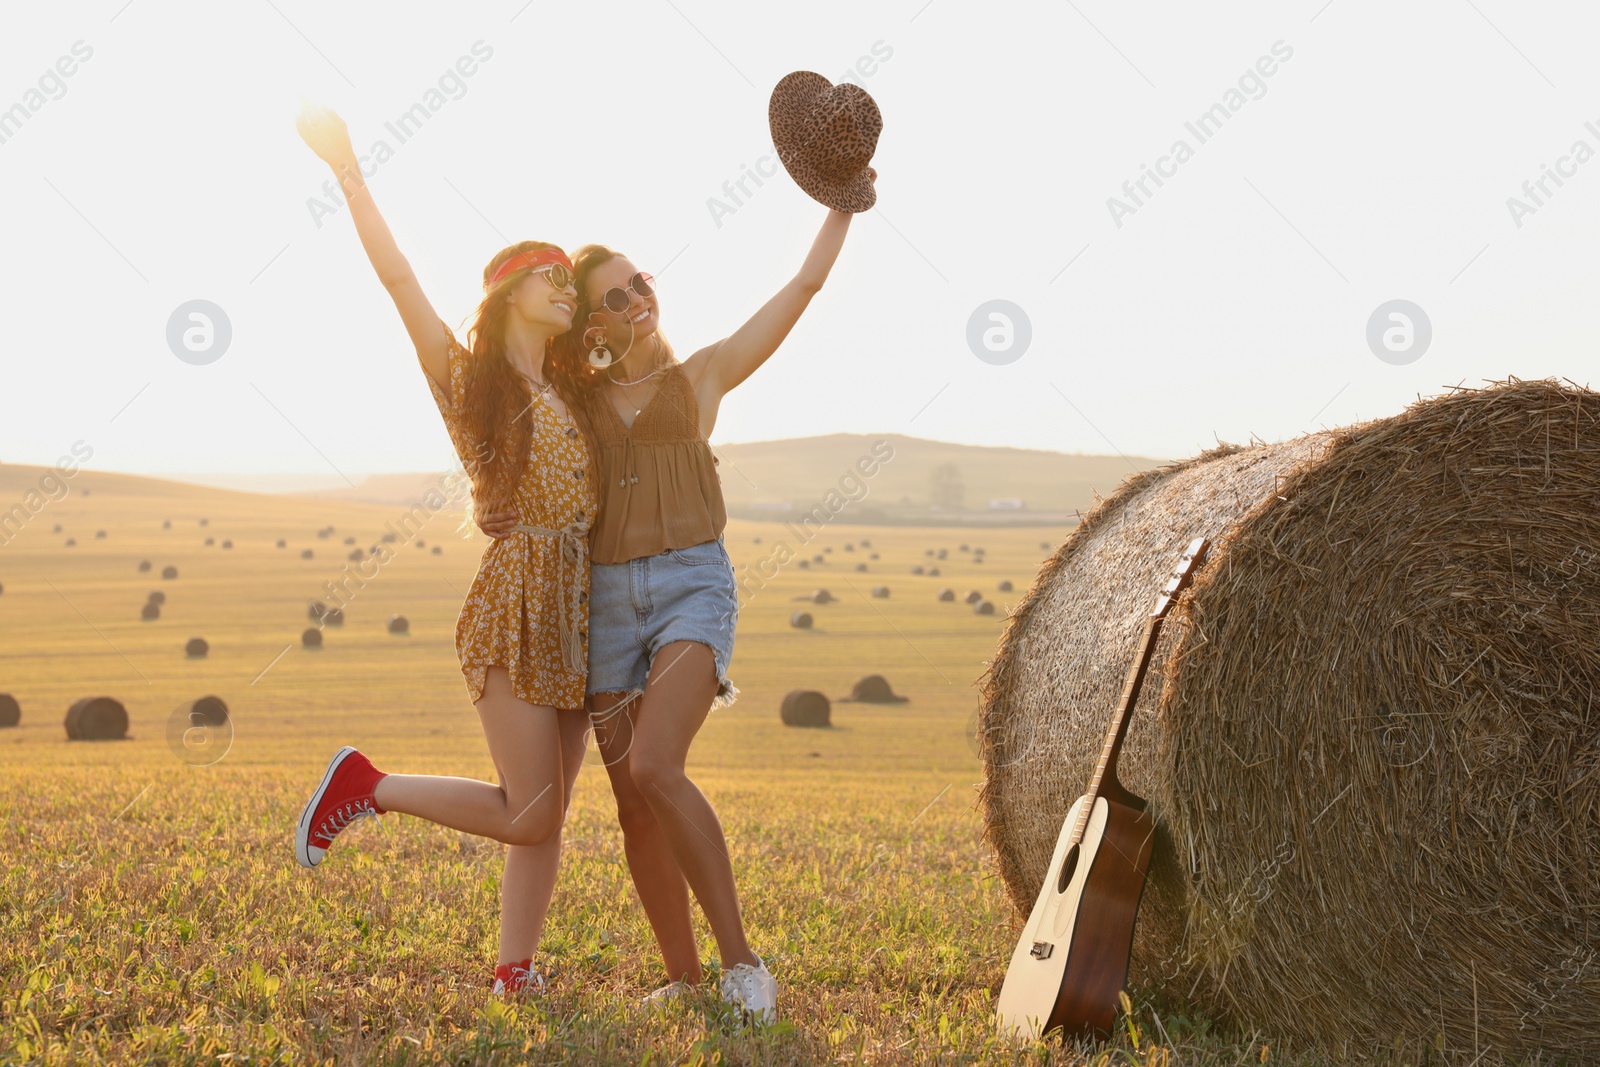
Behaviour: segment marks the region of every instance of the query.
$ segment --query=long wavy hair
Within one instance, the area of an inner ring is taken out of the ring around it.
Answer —
[[[511,310],[505,296],[529,274],[528,269],[516,270],[490,288],[490,280],[503,262],[520,253],[560,247],[552,243],[525,240],[499,250],[484,269],[485,293],[467,333],[467,346],[471,353],[462,403],[463,424],[478,453],[462,459],[473,485],[473,498],[484,506],[509,504],[526,470],[532,434],[532,391],[526,379],[513,367],[505,353],[506,323]],[[543,372],[549,375],[554,341],[545,350]]]
[[[597,467],[599,452],[594,430],[595,420],[601,416],[599,405],[610,403],[603,392],[607,371],[593,367],[588,361],[589,346],[584,337],[593,326],[589,316],[598,309],[600,294],[590,294],[593,271],[623,253],[603,244],[593,243],[579,247],[571,256],[575,271],[574,285],[578,299],[572,327],[556,339],[547,366],[556,390],[568,405],[584,434],[595,462],[590,465],[592,470]],[[654,335],[661,343],[657,354],[658,366],[675,362],[674,350],[658,329]]]

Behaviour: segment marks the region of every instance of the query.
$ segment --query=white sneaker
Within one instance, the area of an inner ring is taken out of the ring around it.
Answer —
[[[721,991],[725,1002],[749,1014],[761,1023],[770,1023],[776,1020],[778,985],[775,979],[759,956],[757,965],[736,964],[725,971],[721,980]]]
[[[644,997],[644,1003],[648,1006],[658,1007],[663,1006],[692,992],[693,988],[690,984],[682,980],[677,980],[661,987]]]

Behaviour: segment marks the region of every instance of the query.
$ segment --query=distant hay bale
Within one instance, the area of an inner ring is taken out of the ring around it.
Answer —
[[[872,544],[871,540],[867,539],[863,539],[858,543],[864,548],[871,548]]]
[[[356,538],[352,536],[347,536],[344,540],[344,544],[348,546],[355,545],[357,542]]]
[[[198,721],[210,726],[218,727],[226,725],[231,715],[228,706],[219,696],[207,695],[196,700],[190,710],[191,722]]]
[[[838,599],[830,591],[825,588],[819,588],[812,593],[809,598],[812,603],[823,605],[834,603]]]
[[[345,616],[343,610],[338,608],[328,609],[322,620],[325,626],[331,626],[342,627],[345,621]]]
[[[287,541],[284,539],[278,539],[276,542],[276,548],[281,549],[285,549],[287,546]]]
[[[171,529],[171,521],[172,520],[168,519],[163,521],[162,527],[164,530]]]
[[[1051,543],[1047,541],[1041,541],[1039,544],[1040,550],[1045,551],[1050,551],[1053,547]]]
[[[878,599],[888,599],[891,594],[890,586],[879,586],[872,587],[871,596]]]
[[[0,728],[16,727],[20,724],[21,710],[20,705],[16,698],[10,693],[0,693]]]
[[[63,528],[61,524],[58,523],[53,526],[53,533],[59,534],[59,533],[63,532]]]
[[[160,605],[164,605],[166,601],[166,594],[160,590],[151,590],[147,597],[147,602],[154,603]]]
[[[814,621],[813,616],[805,612],[794,612],[790,618],[790,624],[792,628],[803,629],[809,629],[813,627]]]
[[[390,634],[397,635],[405,635],[409,633],[409,621],[403,616],[396,614],[389,617],[387,624],[387,629]]]
[[[174,566],[170,565],[163,568],[161,577],[165,580],[175,580],[178,576],[178,569]]]
[[[908,702],[909,698],[896,694],[888,680],[883,675],[874,674],[863,677],[856,682],[849,697],[840,699],[850,702],[881,704],[894,704]]]
[[[137,566],[137,571],[140,573],[146,573],[152,570],[153,565],[151,561],[147,560],[141,560]]]
[[[946,588],[940,591],[937,597],[939,602],[955,602],[956,596],[954,590]]]
[[[323,644],[323,638],[321,630],[316,628],[307,628],[302,633],[301,638],[302,646],[307,649],[320,649]]]
[[[186,656],[190,658],[204,658],[208,656],[209,650],[209,644],[204,638],[194,637],[189,640],[185,647]]]
[[[940,548],[937,552],[935,558],[941,561],[948,559],[948,550],[944,548]]]
[[[812,562],[820,564],[825,563],[825,559],[823,555],[819,554],[813,556]]]
[[[161,610],[161,606],[153,601],[148,601],[141,607],[141,619],[144,621],[154,621],[160,618]]]
[[[313,621],[318,621],[322,620],[329,610],[326,604],[317,600],[308,600],[307,614],[309,619]]]
[[[920,565],[916,565],[911,570],[912,575],[923,575],[925,572],[925,568]]]
[[[784,697],[780,709],[780,718],[785,726],[815,728],[829,727],[831,723],[831,706],[827,696],[815,690],[793,690]]]
[[[348,555],[348,560],[354,562],[360,562],[366,558],[366,554],[359,549],[354,549]]]
[[[1012,581],[1008,579],[999,582],[996,589],[1001,592],[1010,592],[1014,591],[1014,585]]]
[[[209,519],[203,517],[198,520],[198,525],[202,527],[208,526],[209,522]]]
[[[425,540],[421,539],[417,539],[414,543],[416,548],[421,549],[425,549],[427,546]]]
[[[808,560],[802,559],[798,561],[798,567],[801,569],[809,569],[810,564]]]
[[[843,550],[847,552],[855,552],[855,547],[854,543],[847,542],[843,546]]]
[[[995,606],[991,601],[985,600],[980,600],[972,606],[975,613],[981,616],[993,616],[996,612]]]
[[[936,567],[928,568],[927,575],[930,576],[940,576],[940,569]]]
[[[98,530],[95,535],[96,539],[106,539],[108,533],[104,530]]]
[[[111,697],[82,698],[71,705],[64,720],[68,740],[116,740],[126,738],[129,722],[128,714],[123,704]]]
[[[823,552],[831,554],[833,552],[833,548],[830,546],[824,546]]]
[[[381,535],[380,539],[381,543],[391,544],[396,543],[398,539],[396,534],[392,532],[386,532]]]
[[[856,572],[863,573],[868,571],[868,565],[865,563],[857,563],[855,568]]]
[[[204,546],[214,546],[215,542],[215,537],[207,537],[204,542]]]
[[[869,556],[869,560],[874,561],[880,560],[879,553],[875,552],[871,552]]]
[[[314,557],[314,550],[307,548],[300,553],[300,558],[303,560],[312,560]]]
[[[964,552],[970,552],[971,548],[969,544],[965,543],[959,544],[959,551]]]
[[[984,599],[983,593],[978,590],[970,590],[962,597],[964,604],[973,605],[978,603]]]
[[[443,554],[440,546],[434,545],[430,550],[431,554],[437,556]]]
[[[1600,608],[1600,395],[1557,382],[1511,382],[1422,401],[1393,417],[1271,445],[1219,448],[1183,463],[1136,475],[1081,520],[1013,612],[984,684],[980,729],[986,833],[1013,902],[1026,913],[1044,877],[1062,817],[1088,781],[1154,594],[1190,537],[1209,536],[1212,555],[1164,631],[1124,747],[1120,776],[1159,816],[1150,873],[1135,935],[1129,987],[1358,1059],[1399,1040],[1514,1060],[1600,1060],[1600,985],[1593,954],[1600,903],[1600,663],[1592,639]]]
[[[70,537],[66,540],[65,545],[67,547],[74,547],[77,543],[75,539]]]

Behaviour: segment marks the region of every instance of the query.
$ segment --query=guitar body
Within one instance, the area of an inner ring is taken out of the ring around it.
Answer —
[[[1073,827],[1089,797],[1080,798],[1063,823],[1046,881],[1012,957],[996,1009],[1000,1031],[1030,1040],[1059,1027],[1069,1037],[1109,1035],[1128,972],[1134,924],[1151,854],[1154,824],[1142,801],[1120,790],[1117,798],[1097,797],[1082,842],[1074,848],[1071,843]]]

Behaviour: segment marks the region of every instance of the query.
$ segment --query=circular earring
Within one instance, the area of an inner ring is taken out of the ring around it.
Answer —
[[[604,333],[597,327],[590,330],[584,339],[589,346],[588,361],[591,366],[602,369],[610,366],[614,360],[613,355],[606,346],[606,339]],[[590,335],[594,335],[593,340],[590,340]]]

